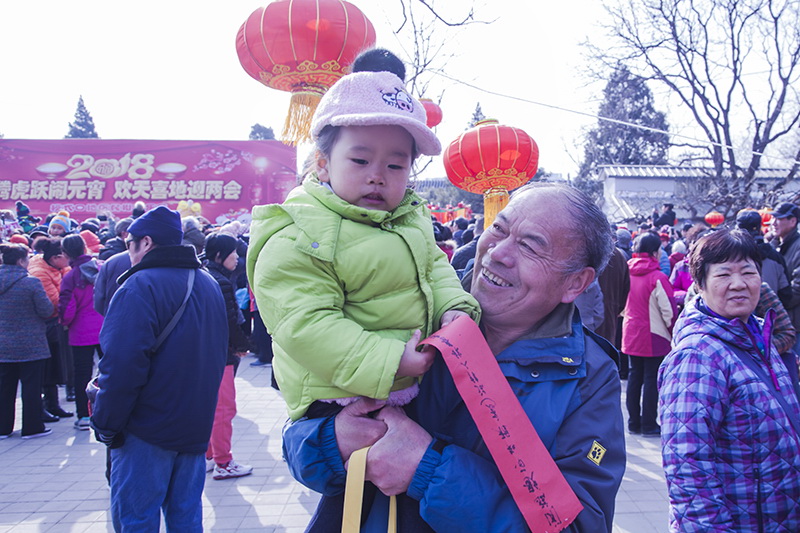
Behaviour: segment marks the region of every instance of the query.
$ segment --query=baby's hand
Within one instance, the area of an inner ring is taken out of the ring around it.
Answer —
[[[421,332],[417,329],[406,344],[396,375],[398,377],[419,377],[429,370],[434,360],[437,351],[432,346],[427,346],[421,351],[417,351],[416,348],[420,340]]]
[[[462,311],[454,310],[447,310],[442,316],[440,322],[440,327],[445,327],[456,319],[461,316],[468,316],[468,314]]]

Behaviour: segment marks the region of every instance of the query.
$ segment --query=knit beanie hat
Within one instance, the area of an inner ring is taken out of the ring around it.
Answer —
[[[135,220],[128,229],[128,233],[137,238],[141,238],[145,236],[150,236],[154,243],[161,245],[180,245],[183,237],[183,232],[181,223],[180,214],[176,211],[171,210],[164,206],[159,206],[146,212]]]
[[[28,206],[23,202],[21,201],[17,201],[15,205],[16,205],[16,212],[18,217],[26,216],[30,214],[30,210]]]
[[[23,235],[18,234],[14,234],[16,235],[12,235],[9,239],[9,242],[19,244],[23,244],[27,246],[31,245],[28,239],[28,238]]]
[[[616,232],[618,242],[621,246],[625,248],[629,248],[631,244],[632,236],[628,230],[623,228],[619,228]]]
[[[226,233],[212,233],[205,238],[205,258],[213,262],[218,256],[222,261],[229,256],[238,246],[238,240]]]
[[[426,155],[438,155],[441,151],[441,145],[435,134],[426,124],[426,111],[420,102],[405,90],[403,81],[395,74],[388,72],[356,72],[343,77],[330,88],[322,98],[312,120],[311,134],[316,139],[325,126],[359,126],[398,125],[407,130],[412,136],[419,152]]]
[[[96,234],[90,230],[86,229],[82,231],[81,230],[80,235],[83,239],[86,245],[86,247],[90,252],[94,254],[98,254],[100,250],[101,244],[100,240]]]
[[[51,226],[55,224],[60,225],[64,228],[65,232],[69,233],[71,230],[71,224],[68,212],[64,211],[60,211],[57,215],[53,216],[50,221],[49,226]]]

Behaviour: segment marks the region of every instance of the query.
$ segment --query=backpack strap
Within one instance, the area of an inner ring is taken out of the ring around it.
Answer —
[[[173,330],[184,313],[188,300],[191,294],[195,279],[196,269],[190,269],[188,279],[186,293],[181,305],[165,328],[158,337],[152,352],[156,352]]]

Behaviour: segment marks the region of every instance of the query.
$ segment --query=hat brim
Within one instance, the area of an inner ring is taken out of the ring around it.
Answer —
[[[363,114],[346,114],[336,116],[329,121],[330,126],[369,126],[392,125],[400,126],[407,130],[414,138],[417,150],[421,154],[431,156],[439,155],[442,149],[440,142],[432,130],[422,123],[414,118],[402,116],[391,113],[365,113]]]

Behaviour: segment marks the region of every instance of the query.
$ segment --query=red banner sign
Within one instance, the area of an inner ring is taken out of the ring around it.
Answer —
[[[108,210],[118,217],[129,216],[136,201],[143,201],[148,208],[165,205],[186,215],[201,216],[216,224],[232,220],[249,221],[252,205],[282,202],[296,183],[296,150],[278,141],[172,141],[76,139],[52,140],[0,140],[0,208],[12,209],[19,199],[29,206],[32,214],[43,217],[50,213],[66,209],[74,219],[81,221]]]

